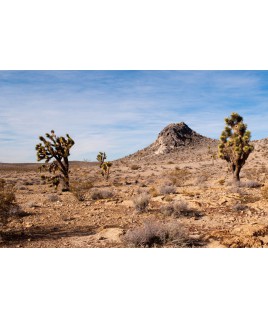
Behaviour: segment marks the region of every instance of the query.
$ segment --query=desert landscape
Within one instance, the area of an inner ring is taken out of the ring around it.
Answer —
[[[235,182],[226,162],[218,157],[218,149],[219,141],[200,135],[183,122],[167,125],[151,145],[135,153],[112,162],[108,180],[101,174],[98,162],[70,162],[70,191],[64,192],[53,187],[40,178],[39,164],[0,164],[1,181],[10,192],[12,205],[1,213],[1,247],[124,247],[164,247],[168,248],[193,247],[268,247],[268,190],[267,177],[268,173],[267,152],[268,138],[253,141],[254,150],[247,160],[240,174],[240,181]]]

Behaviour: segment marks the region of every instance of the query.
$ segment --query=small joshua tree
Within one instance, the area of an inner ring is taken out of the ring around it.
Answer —
[[[110,173],[110,169],[112,165],[112,163],[110,162],[105,162],[106,158],[107,158],[105,152],[99,152],[98,156],[97,154],[97,159],[100,164],[101,172],[102,176],[106,178],[107,181],[109,178]]]
[[[208,146],[208,154],[212,160],[212,164],[214,165],[214,162],[217,158],[217,154],[216,150],[215,152],[210,148],[212,147]]]
[[[232,113],[230,117],[225,119],[226,126],[220,138],[219,151],[219,158],[226,160],[233,174],[234,181],[239,181],[240,179],[239,175],[241,170],[250,154],[254,149],[253,145],[250,143],[251,133],[247,129],[247,125],[243,123],[243,117],[236,113]]]
[[[37,160],[40,161],[45,160],[45,163],[47,163],[53,159],[55,160],[49,165],[44,164],[41,166],[40,171],[44,169],[50,173],[55,175],[51,177],[41,176],[45,179],[53,184],[57,188],[61,181],[63,185],[62,191],[69,191],[70,186],[69,183],[69,163],[68,158],[70,154],[70,149],[75,143],[70,136],[66,134],[67,138],[63,137],[57,137],[52,129],[51,134],[46,133],[47,140],[41,136],[39,138],[42,143],[36,145],[37,156]]]

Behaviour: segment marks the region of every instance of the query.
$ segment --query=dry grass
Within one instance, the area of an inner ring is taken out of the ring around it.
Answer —
[[[111,198],[114,196],[113,192],[109,190],[103,189],[93,189],[91,195],[91,199],[95,200]]]
[[[156,197],[159,196],[159,192],[158,191],[155,187],[151,187],[149,191],[149,192],[152,197]]]
[[[52,202],[56,202],[61,201],[60,197],[58,195],[54,194],[49,194],[46,196],[47,200],[47,201]]]
[[[250,181],[245,181],[241,182],[241,180],[238,185],[239,187],[254,188],[258,188],[262,186],[262,184],[260,182],[252,180],[248,180]]]
[[[159,193],[162,195],[171,194],[175,194],[176,192],[176,187],[173,185],[162,185],[160,188]]]
[[[167,216],[171,216],[178,217],[184,215],[184,216],[189,215],[190,212],[192,212],[192,209],[190,208],[188,203],[182,200],[180,201],[175,201],[171,203],[161,207],[161,213],[165,214]]]
[[[240,203],[236,203],[238,204],[235,204],[232,208],[233,211],[240,212],[244,211],[248,208],[247,206]]]
[[[181,169],[177,167],[176,166],[175,170],[171,171],[166,174],[166,177],[168,177],[171,183],[177,187],[179,187],[183,186],[186,181],[190,178],[191,174],[191,173],[189,170],[185,169]]]
[[[195,180],[195,184],[197,185],[201,185],[205,183],[207,180],[208,182],[209,177],[207,173],[206,175],[204,172],[204,174],[197,176],[197,178]]]
[[[91,188],[93,187],[93,183],[89,181],[85,181],[87,182],[73,182],[71,185],[71,191],[76,198],[80,201],[84,201],[86,199],[86,195]]]
[[[187,247],[189,244],[189,239],[187,234],[177,222],[173,222],[166,224],[164,224],[154,220],[146,220],[143,226],[137,228],[129,231],[124,235],[123,240],[126,245],[130,247],[149,247],[147,248],[156,247],[161,247],[167,243],[172,242],[178,247]]]

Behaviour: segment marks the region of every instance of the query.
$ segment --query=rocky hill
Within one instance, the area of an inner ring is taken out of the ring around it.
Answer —
[[[128,159],[136,159],[137,157],[140,159],[151,157],[158,157],[163,158],[169,156],[183,154],[191,149],[192,154],[194,151],[206,153],[210,147],[211,151],[216,151],[218,140],[213,139],[203,136],[199,134],[193,130],[186,124],[183,122],[170,124],[163,129],[159,134],[155,142],[143,149],[131,155],[127,156]]]

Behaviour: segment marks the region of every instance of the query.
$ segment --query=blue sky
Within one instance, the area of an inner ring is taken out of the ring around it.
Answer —
[[[155,140],[159,132],[168,124],[183,121],[200,134],[217,139],[224,127],[224,118],[234,111],[241,114],[252,133],[253,139],[268,137],[268,72],[264,71],[0,71],[0,162],[36,162],[35,146],[39,137],[54,128],[57,135],[69,133],[76,143],[71,152],[71,160],[95,160],[98,151],[105,151],[111,160],[127,155],[147,146]]]

